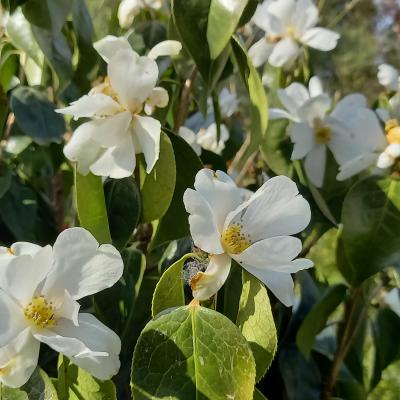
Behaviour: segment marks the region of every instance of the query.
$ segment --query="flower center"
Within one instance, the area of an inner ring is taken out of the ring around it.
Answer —
[[[248,248],[251,244],[250,236],[242,233],[241,230],[242,226],[238,224],[232,224],[222,233],[221,237],[223,246],[228,253],[234,254],[238,254],[242,252]]]
[[[282,36],[278,35],[276,35],[268,34],[270,35],[266,35],[266,39],[267,43],[274,44],[278,43],[281,39],[282,41]]]
[[[50,328],[55,326],[56,322],[54,311],[53,303],[47,301],[44,296],[38,296],[33,298],[31,302],[25,307],[24,312],[25,316],[31,324],[38,328]]]
[[[314,121],[314,131],[315,139],[317,143],[324,144],[328,143],[331,139],[331,130],[328,126],[324,125],[321,119],[319,118],[315,118]]]
[[[13,248],[7,248],[7,251],[8,255],[12,255],[11,256],[15,254],[13,250],[11,249]]]
[[[386,137],[389,143],[392,144],[400,144],[400,130],[399,121],[396,119],[391,119],[386,122],[385,127]]]
[[[289,36],[289,37],[294,39],[296,35],[295,32],[295,30],[293,26],[288,26],[286,29],[287,36]]]

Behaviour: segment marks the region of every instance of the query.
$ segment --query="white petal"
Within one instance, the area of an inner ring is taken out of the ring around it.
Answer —
[[[290,38],[286,38],[278,42],[275,46],[268,60],[271,65],[277,67],[290,66],[297,58],[300,52],[300,49],[298,45],[294,40]]]
[[[274,47],[274,44],[267,42],[267,40],[264,36],[263,38],[256,42],[249,48],[248,53],[249,56],[252,62],[256,68],[261,66],[266,63]]]
[[[361,94],[357,93],[353,93],[346,96],[338,102],[335,108],[331,114],[331,116],[344,121],[349,118],[351,118],[353,113],[355,109],[360,108],[367,108],[367,100],[365,96]]]
[[[393,91],[397,91],[398,90],[400,86],[399,81],[399,72],[392,66],[388,64],[383,64],[378,66],[378,72],[377,76],[380,84],[385,87]]]
[[[118,146],[121,142],[126,140],[126,138],[129,134],[128,129],[132,119],[131,112],[125,111],[112,116],[100,119],[93,120],[86,123],[87,124],[86,129],[91,130],[91,137],[94,141],[98,143],[103,147],[109,147]]]
[[[1,276],[0,287],[4,290],[11,296],[19,302],[22,307],[24,307],[32,300],[39,285],[45,278],[52,266],[53,260],[53,253],[50,245],[42,248],[32,256],[28,255],[22,255],[14,258],[5,268],[5,270]]]
[[[378,155],[375,153],[364,153],[342,165],[339,168],[339,172],[336,178],[339,182],[347,179],[372,166],[377,162]]]
[[[387,148],[385,150],[386,153],[393,158],[397,158],[400,157],[400,144],[396,143],[394,143],[387,146]]]
[[[126,37],[119,37],[108,35],[100,40],[94,43],[93,46],[102,58],[108,63],[113,56],[120,50],[126,50],[133,51]]]
[[[169,101],[169,97],[168,93],[164,88],[160,87],[155,87],[152,91],[149,97],[146,101],[146,106],[148,106],[151,112],[147,115],[151,115],[156,107],[161,108],[163,108],[167,106]]]
[[[198,156],[200,156],[201,152],[201,147],[197,142],[196,138],[196,134],[190,129],[186,127],[182,126],[179,130],[179,134],[193,149]]]
[[[302,244],[300,239],[289,236],[277,236],[266,239],[254,243],[240,254],[231,256],[241,265],[247,269],[247,266],[254,268],[266,269],[281,272],[295,273],[303,269],[312,267],[313,263],[309,260],[301,259],[293,261],[302,250]]]
[[[307,122],[312,125],[316,118],[323,120],[331,107],[331,100],[329,96],[325,94],[323,94],[313,97],[308,100],[299,108],[298,112],[299,120]]]
[[[293,123],[289,129],[289,134],[294,145],[293,151],[291,157],[292,160],[296,160],[304,158],[313,148],[315,144],[314,132],[312,128],[306,123]]]
[[[54,265],[51,271],[47,276],[43,290],[43,294],[47,294],[51,297],[56,296],[63,295],[66,289],[73,299],[77,300],[84,297],[98,292],[114,285],[121,277],[123,270],[123,262],[119,253],[113,246],[106,244],[100,246],[94,237],[86,230],[82,228],[71,228],[60,233],[53,247],[54,259]]]
[[[70,357],[70,361],[88,372],[96,378],[102,380],[108,380],[118,373],[121,365],[119,357],[117,354],[111,354],[104,356],[98,356],[94,355],[88,355],[85,357]]]
[[[213,152],[220,155],[225,147],[225,143],[229,138],[230,134],[226,126],[223,124],[220,125],[220,139],[217,143],[217,127],[216,123],[213,123],[206,128],[208,129],[202,129],[198,132],[197,137],[197,143],[201,145],[201,147],[205,149]]]
[[[292,116],[293,119],[297,119],[299,110],[301,106],[303,106],[310,97],[310,95],[306,87],[299,83],[295,82],[284,89],[279,89],[277,92],[280,101]]]
[[[243,234],[249,234],[252,242],[275,236],[290,235],[295,234],[301,231],[309,224],[311,216],[310,207],[308,203],[298,192],[297,186],[290,178],[283,176],[278,176],[270,179],[259,188],[248,201],[240,206],[234,211],[228,215],[225,224],[225,230],[231,222],[237,222],[243,225]]]
[[[284,119],[288,119],[292,120],[293,118],[293,116],[286,111],[282,109],[270,108],[269,111],[269,119],[271,120]]]
[[[36,367],[38,362],[40,343],[32,336],[29,328],[27,328],[17,336],[11,340],[8,344],[0,349],[0,367],[3,371],[0,375],[0,382],[9,387],[18,388],[25,384],[29,379]]]
[[[263,2],[257,6],[257,8],[252,20],[256,25],[267,33],[274,36],[281,35],[284,31],[284,27],[281,20],[276,16],[269,12],[269,8],[270,2]]]
[[[32,243],[26,242],[17,242],[11,245],[11,249],[12,253],[16,256],[23,255],[28,255],[35,256],[42,247],[38,245]]]
[[[288,307],[292,306],[294,301],[294,285],[292,277],[289,273],[279,272],[250,267],[246,265],[246,270],[263,282],[271,291],[275,296],[281,302]]]
[[[118,8],[118,17],[119,23],[122,28],[129,28],[133,21],[135,16],[139,14],[143,6],[140,0],[122,0]]]
[[[62,318],[71,320],[77,327],[78,323],[78,316],[80,308],[80,304],[75,300],[70,295],[66,289],[64,295],[57,298],[52,297],[52,303],[55,309],[56,318]]]
[[[390,113],[389,110],[388,110],[384,108],[378,108],[375,110],[378,116],[382,122],[386,122],[391,119]]]
[[[298,0],[296,6],[296,10],[294,14],[294,22],[293,20],[295,30],[297,35],[301,35],[305,31],[315,26],[318,20],[318,9],[315,5],[312,0]]]
[[[86,175],[89,173],[90,167],[102,153],[99,143],[95,142],[92,137],[97,133],[93,129],[93,124],[88,122],[79,126],[75,131],[68,143],[64,147],[63,151],[66,158],[74,162],[78,162],[77,166],[79,173]]]
[[[10,297],[11,296],[0,288],[0,319],[1,323],[0,328],[0,346],[4,346],[7,344],[21,332],[26,329],[28,325],[27,321],[24,316],[23,310],[19,304],[15,300]]]
[[[384,295],[384,299],[385,301],[394,312],[400,317],[400,301],[399,290],[398,288],[394,288]]]
[[[182,48],[182,44],[178,41],[174,40],[165,40],[155,45],[150,51],[147,56],[150,58],[154,59],[154,60],[161,56],[174,56],[179,54]]]
[[[315,49],[323,51],[329,51],[334,49],[337,45],[337,43],[340,37],[340,34],[330,30],[323,28],[318,27],[309,29],[304,33],[300,39],[301,42]]]
[[[380,154],[377,161],[377,167],[383,169],[389,168],[394,165],[395,160],[391,157],[385,152],[384,152]]]
[[[136,162],[135,149],[133,145],[133,140],[130,134],[126,136],[118,145],[105,150],[90,167],[90,171],[95,175],[119,179],[131,176],[135,170]]]
[[[326,164],[326,146],[322,144],[319,144],[312,149],[307,155],[305,159],[304,166],[307,176],[313,185],[317,187],[322,187],[324,179]]]
[[[198,192],[191,189],[187,189],[184,194],[183,199],[186,211],[190,214],[189,219],[190,231],[194,244],[202,250],[212,254],[220,254],[224,252],[220,242],[220,236],[221,234],[219,230],[212,210],[207,200]]]
[[[221,288],[229,275],[231,263],[231,258],[225,254],[218,255],[213,255],[210,257],[209,264],[205,272],[200,272],[192,279],[191,284],[194,298],[198,300],[207,300]]]
[[[135,116],[132,121],[132,133],[138,146],[135,149],[136,153],[142,152],[144,155],[146,163],[146,172],[150,173],[159,157],[160,149],[160,145],[161,125],[159,121],[150,117]]]
[[[72,115],[74,119],[78,119],[84,117],[103,116],[107,116],[112,115],[119,111],[120,105],[114,100],[111,97],[101,93],[96,93],[98,94],[85,95],[67,107],[55,110],[58,113]]]
[[[238,207],[243,201],[242,194],[242,190],[238,188],[233,180],[228,175],[221,171],[215,171],[205,168],[197,173],[195,180],[194,186],[197,192],[201,194],[204,199],[208,202],[212,211],[219,231],[222,232],[227,215]]]
[[[323,87],[322,82],[320,78],[316,76],[313,76],[309,81],[309,89],[310,95],[311,97],[315,97],[319,95],[323,94]],[[304,0],[307,1],[311,1],[309,0]]]
[[[272,14],[277,17],[281,22],[282,20],[283,25],[287,26],[291,24],[296,8],[296,0],[280,0],[276,1],[270,2],[268,8],[268,12]]]
[[[158,76],[158,66],[154,60],[148,57],[141,57],[132,50],[119,50],[110,60],[108,66],[108,74],[112,88],[117,93],[119,101],[128,109],[132,111],[138,110],[140,106],[150,95],[157,82]]]

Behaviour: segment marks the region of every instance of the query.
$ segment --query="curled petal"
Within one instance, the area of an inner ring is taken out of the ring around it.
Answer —
[[[94,43],[93,45],[96,50],[103,59],[105,61],[108,63],[113,56],[120,50],[126,50],[130,51],[134,53],[134,52],[129,43],[126,37],[119,37],[108,35],[100,40]]]
[[[153,47],[150,51],[147,56],[152,59],[156,59],[161,56],[174,56],[179,54],[182,48],[182,44],[178,41],[174,40],[167,40],[159,43]]]

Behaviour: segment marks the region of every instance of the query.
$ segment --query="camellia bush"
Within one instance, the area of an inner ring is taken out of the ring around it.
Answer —
[[[400,99],[400,60],[387,60],[373,43],[372,1],[250,0],[1,0],[0,36],[0,400],[88,400],[163,399],[258,400],[399,399],[400,392]],[[373,74],[366,73],[365,59],[371,60]],[[359,23],[364,27],[358,35],[354,32]]]

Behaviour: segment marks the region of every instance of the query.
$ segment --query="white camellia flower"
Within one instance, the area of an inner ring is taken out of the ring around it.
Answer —
[[[121,345],[119,337],[89,313],[79,313],[80,304],[76,301],[110,287],[121,278],[123,270],[123,262],[119,253],[111,244],[100,245],[89,232],[82,228],[72,228],[61,232],[53,247],[49,246],[42,247],[29,243],[22,242],[14,244],[10,249],[1,248],[0,267],[0,381],[9,386],[18,387],[24,384],[29,378],[37,364],[41,341],[69,358],[72,362],[100,379],[109,379],[118,372],[120,365],[119,356]]]
[[[139,56],[131,47],[127,39],[123,37],[108,36],[94,44],[97,51],[108,64],[108,74],[103,83],[93,89],[89,94],[82,97],[67,107],[56,111],[60,113],[73,115],[75,119],[84,117],[92,119],[88,122],[84,123],[77,128],[71,139],[64,148],[64,154],[69,160],[77,162],[78,171],[82,174],[86,174],[90,171],[95,175],[114,178],[123,178],[132,175],[136,165],[136,153],[144,153],[147,173],[152,170],[159,156],[159,149],[161,129],[161,123],[152,117],[140,115],[143,109],[150,115],[155,107],[165,107],[168,103],[168,94],[166,90],[160,87],[156,87],[159,71],[155,59],[160,56],[178,54],[181,49],[181,43],[174,41],[167,41],[159,43],[145,56]]]
[[[333,31],[320,27],[316,27],[318,20],[318,9],[315,5],[312,0],[266,0],[258,6],[253,18],[253,22],[265,32],[265,36],[253,45],[249,50],[249,55],[256,67],[261,66],[267,61],[272,65],[276,67],[290,66],[299,56],[301,52],[301,44],[318,50],[325,51],[330,51],[336,47],[340,35]]]
[[[291,274],[303,269],[312,267],[313,263],[306,259],[295,259],[301,251],[302,247],[300,239],[290,236],[299,233],[309,224],[311,215],[309,204],[299,193],[295,183],[285,176],[272,177],[247,200],[243,202],[243,189],[239,189],[231,178],[223,172],[203,169],[197,173],[194,185],[195,190],[187,189],[184,195],[185,208],[189,214],[190,231],[195,245],[209,254],[209,263],[205,272],[198,272],[190,281],[194,298],[204,300],[215,294],[223,285],[229,274],[232,259],[267,285],[267,286],[284,305],[289,306],[293,304],[293,282]]]
[[[368,109],[366,98],[360,94],[350,94],[339,101],[331,113],[332,103],[330,97],[321,90],[322,86],[315,79],[310,85],[310,90],[298,83],[291,85],[277,94],[288,110],[272,109],[270,113],[271,119],[286,118],[292,121],[289,127],[289,134],[294,145],[291,160],[304,159],[304,166],[307,176],[312,184],[320,188],[323,184],[326,165],[327,149],[329,149],[340,166],[365,153],[368,149],[382,146],[384,139],[379,122],[374,112]]]
[[[387,109],[381,108],[377,109],[377,113],[382,121],[385,123],[385,136],[381,129],[375,131],[375,140],[365,141],[362,135],[358,137],[357,147],[363,149],[362,153],[340,166],[340,171],[337,177],[338,180],[345,180],[363,171],[372,167],[376,167],[381,170],[385,170],[395,165],[400,159],[400,94],[397,94],[389,100]]]
[[[217,127],[216,123],[213,123],[206,128],[201,128],[197,135],[197,143],[204,149],[215,153],[220,155],[225,148],[225,144],[227,140],[228,140],[230,136],[227,127],[223,124],[220,125],[220,137],[218,142],[217,139]]]
[[[377,76],[380,84],[389,90],[394,91],[400,90],[400,75],[398,70],[397,70],[392,66],[388,64],[381,64],[378,68],[378,72]]]
[[[122,0],[119,6],[118,11],[118,17],[119,23],[122,28],[129,28],[133,22],[134,18],[139,14],[142,9],[146,8],[150,8],[158,10],[162,7],[163,1],[161,0]]]

